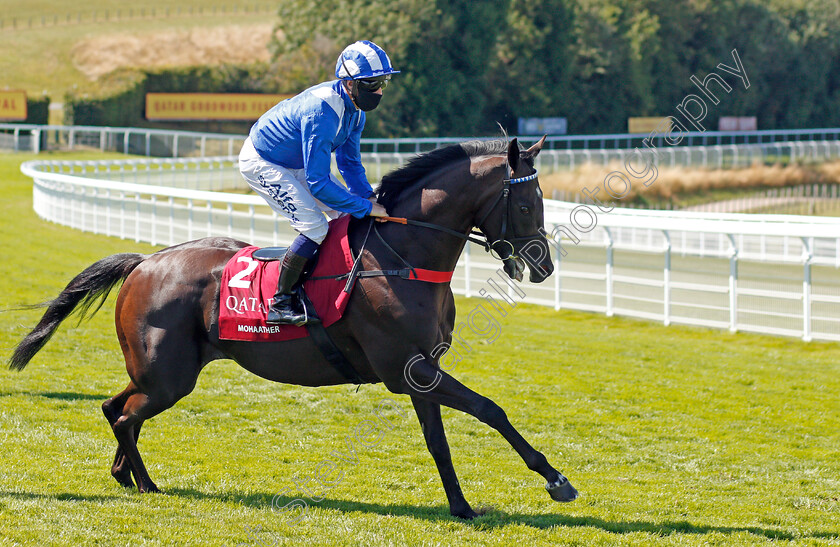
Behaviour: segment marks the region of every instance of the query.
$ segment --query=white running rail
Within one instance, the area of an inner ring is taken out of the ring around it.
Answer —
[[[593,206],[546,200],[546,228],[554,241],[555,275],[541,285],[523,283],[518,293],[525,302],[657,321],[799,337],[803,339],[840,340],[840,219],[783,215],[755,215],[619,209],[604,212]],[[170,245],[206,236],[228,236],[259,245],[276,245],[290,242],[294,234],[286,222],[274,214],[258,196],[247,194],[233,156],[205,158],[90,161],[35,161],[23,163],[22,171],[33,179],[33,207],[40,217],[77,229],[161,245]],[[469,296],[486,295],[490,288],[500,286],[497,264],[478,247],[469,245],[462,257],[452,286],[456,292]]]
[[[208,157],[238,154],[245,136],[143,128],[8,124],[0,124],[0,150],[25,151],[93,149],[152,157]],[[658,165],[665,167],[687,166],[710,168],[746,167],[756,163],[767,163],[805,161],[822,161],[840,158],[840,128],[800,130],[770,130],[747,132],[686,132],[681,146],[666,146],[660,137],[652,139],[658,155]],[[644,149],[645,134],[616,134],[608,135],[549,136],[542,152],[537,158],[537,167],[545,174],[555,171],[573,169],[587,163],[601,165],[613,163],[622,164],[631,157],[636,148]],[[404,138],[400,139],[362,139],[362,150],[366,159],[376,166],[371,176],[376,179],[419,152],[467,140],[463,138]],[[540,136],[521,136],[522,142],[535,142]]]

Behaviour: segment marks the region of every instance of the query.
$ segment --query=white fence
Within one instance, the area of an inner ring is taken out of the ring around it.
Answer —
[[[236,135],[136,128],[119,128],[92,126],[65,126],[0,124],[0,148],[13,151],[70,150],[82,148],[158,157],[207,157],[238,154],[245,135]],[[832,129],[738,132],[686,132],[680,146],[667,146],[661,137],[654,138],[649,144],[656,147],[659,165],[666,167],[687,166],[714,168],[727,168],[752,164],[801,161],[820,161],[840,158],[840,128]],[[634,134],[579,136],[549,136],[546,146],[537,158],[538,166],[544,173],[573,169],[585,163],[604,165],[628,160],[637,148],[646,149],[642,141],[648,135]],[[362,150],[366,159],[376,165],[375,178],[379,178],[396,165],[400,165],[416,153],[465,140],[461,138],[418,138],[414,139],[362,139]],[[523,142],[534,142],[540,137],[522,136]]]
[[[607,212],[573,203],[548,202],[546,220],[567,254],[555,262],[562,272],[554,280],[563,299],[554,305],[657,320],[665,324],[678,323],[802,337],[806,340],[817,339],[840,340],[840,219],[783,215],[718,214],[616,209]]]
[[[816,142],[840,140],[840,127],[820,129],[741,131],[690,131],[671,135],[674,139],[682,137],[678,147],[704,147],[779,143],[786,142]],[[543,151],[550,150],[632,150],[636,148],[644,149],[646,139],[649,145],[662,149],[668,147],[663,136],[639,133],[637,134],[557,135],[548,136]],[[445,138],[430,138],[362,139],[365,151],[398,153],[405,152],[416,153],[467,140],[463,137],[453,137]],[[542,136],[521,136],[524,141],[534,142]]]
[[[815,162],[840,159],[840,140],[818,141],[787,141],[757,144],[741,144],[690,146],[667,146],[656,149],[656,163],[658,167],[699,167],[711,169],[726,169],[738,167],[748,167],[755,164],[789,163],[806,161]],[[604,165],[615,164],[622,166],[627,162],[644,162],[648,156],[642,156],[634,149],[592,149],[546,150],[541,152],[537,159],[537,167],[544,172],[571,170],[585,164]]]
[[[687,207],[683,210],[693,211],[722,212],[775,213],[810,215],[829,215],[836,216],[840,215],[840,184],[812,184],[763,190],[744,197],[706,203]]]
[[[27,151],[36,153],[46,150],[59,150],[93,149],[104,152],[111,151],[152,157],[202,157],[238,154],[244,139],[243,135],[235,135],[140,128],[122,128],[118,127],[4,124],[0,123],[0,149],[15,151]]]
[[[668,210],[680,209],[684,211],[726,213],[781,213],[785,214],[835,216],[840,215],[840,184],[815,183],[796,186],[781,187],[755,191],[738,198],[714,201],[681,207],[677,207],[671,201],[639,203],[618,201],[609,203],[615,207],[637,209]],[[550,197],[555,200],[582,203],[588,201],[585,195],[575,192],[553,189]]]
[[[580,204],[546,201],[546,227],[560,246],[553,251],[557,273],[542,285],[522,284],[525,301],[544,305],[622,315],[658,321],[793,336],[810,339],[840,340],[840,219],[778,215],[744,215],[615,209],[607,213]],[[167,246],[208,235],[229,236],[262,246],[289,243],[294,232],[256,196],[237,192],[244,188],[233,157],[212,158],[62,162],[38,161],[25,163],[21,170],[34,179],[34,208],[41,217],[78,229]],[[477,247],[469,245],[459,263],[453,285],[455,292],[472,296],[485,287],[500,266]]]

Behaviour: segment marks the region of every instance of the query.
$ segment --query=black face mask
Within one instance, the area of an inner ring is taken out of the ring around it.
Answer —
[[[378,105],[382,97],[381,93],[372,92],[361,89],[357,84],[354,88],[353,98],[355,103],[362,111],[368,112],[375,109]]]

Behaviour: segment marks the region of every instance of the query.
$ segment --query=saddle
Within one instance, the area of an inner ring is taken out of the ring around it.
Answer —
[[[304,282],[308,279],[317,266],[318,259],[320,255],[320,249],[318,249],[315,254],[307,263],[299,278],[296,291],[306,308],[307,315],[310,320],[320,320],[311,302],[307,297],[303,286]],[[282,273],[282,261],[289,247],[264,247],[258,249],[251,254],[251,257],[261,262],[268,262],[279,261],[278,271]]]
[[[279,275],[280,258],[285,254],[285,248],[248,246],[238,251],[228,262],[223,272],[220,291],[219,321],[220,339],[265,342],[275,342],[300,338],[308,336],[307,328],[290,325],[267,325],[265,320]],[[328,234],[321,246],[318,254],[302,277],[301,285],[313,312],[326,327],[339,320],[349,299],[349,294],[345,294],[346,277],[354,264],[347,234],[349,215],[331,222]]]
[[[252,256],[256,259],[265,262],[280,260],[284,257],[288,247],[263,247],[265,248],[260,248],[253,252]]]
[[[220,292],[219,315],[219,339],[255,342],[277,342],[310,336],[327,360],[349,380],[356,384],[364,383],[358,374],[346,360],[324,329],[340,319],[349,299],[349,289],[345,281],[353,266],[353,257],[349,245],[347,230],[350,217],[346,216],[331,222],[328,234],[311,264],[301,277],[302,282],[299,290],[311,322],[304,326],[282,325],[268,325],[265,321],[278,279],[280,262],[286,251],[285,247],[272,247],[260,248],[253,246],[243,248],[230,259],[223,272]]]

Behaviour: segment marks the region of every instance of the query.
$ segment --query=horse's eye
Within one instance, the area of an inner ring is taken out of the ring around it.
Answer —
[[[520,210],[522,213],[522,214],[526,215],[530,214],[530,208],[526,206],[522,206],[521,205]]]

